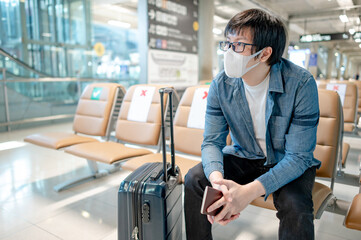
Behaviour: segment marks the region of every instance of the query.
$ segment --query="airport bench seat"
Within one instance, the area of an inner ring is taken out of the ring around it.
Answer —
[[[58,149],[81,143],[98,141],[93,137],[108,137],[112,127],[112,116],[117,102],[121,101],[124,95],[125,91],[124,87],[115,83],[95,83],[93,84],[89,84],[84,90],[79,100],[76,111],[73,123],[73,127],[74,133],[55,132],[45,133],[39,133],[28,136],[23,140],[36,145],[53,149]]]
[[[61,132],[52,132],[50,133],[34,134],[29,136],[25,138],[25,141],[40,146],[54,149],[58,149],[66,147],[72,145],[81,143],[97,141],[95,138],[91,137],[81,136],[77,134]]]
[[[356,128],[357,124],[358,100],[358,89],[355,83],[354,82],[346,81],[337,81],[331,80],[333,81],[323,82],[318,85],[318,88],[322,89],[326,89],[328,84],[333,84],[346,85],[346,91],[344,96],[340,96],[340,97],[344,97],[343,104],[343,108],[344,128],[343,132],[354,132]]]
[[[315,181],[314,186],[312,192],[312,196],[314,204],[314,213],[317,213],[323,207],[327,207],[325,206],[324,206],[332,196],[332,190],[328,187],[320,183],[316,182]],[[272,194],[266,199],[268,200],[264,201],[264,198],[258,198],[252,202],[252,205],[272,210],[276,210],[276,209],[273,202],[273,196]]]
[[[188,87],[185,91],[181,99],[174,118],[174,147],[177,152],[175,155],[176,164],[180,169],[182,175],[182,179],[184,182],[184,177],[191,168],[200,163],[200,160],[196,160],[193,158],[195,157],[200,159],[201,153],[201,145],[203,141],[204,123],[205,110],[208,90],[209,90],[209,85],[197,85],[199,86]],[[122,165],[122,168],[133,171],[142,165],[147,162],[162,162],[162,154],[153,154],[140,157],[137,157],[129,160]],[[191,155],[193,159],[186,157],[179,156],[180,153]],[[170,157],[168,154],[167,161],[170,161]],[[197,113],[194,113],[195,109],[197,109]]]
[[[342,153],[342,167],[345,167],[347,158],[350,148],[350,144],[343,142]]]
[[[114,142],[93,142],[95,143],[80,144],[66,148],[66,153],[69,153],[73,155],[95,161],[102,162],[108,164],[112,164],[120,160],[153,153],[152,151],[146,149],[140,148],[127,147],[122,144]]]
[[[361,113],[361,81],[357,80],[351,80],[350,82],[354,83],[357,87],[358,91],[358,113]]]
[[[346,90],[343,96],[340,95],[341,98],[344,98],[342,107],[343,111],[343,122],[344,120],[343,129],[343,133],[349,133],[354,134],[357,130],[357,125],[358,117],[357,119],[358,109],[358,105],[359,93],[357,84],[353,81],[338,81],[333,80],[329,81],[319,81],[318,88],[322,89],[326,89],[328,87],[332,87],[338,89],[342,87],[342,85],[346,86]],[[342,143],[342,158],[340,158],[338,163],[339,169],[337,170],[341,173],[346,164],[347,157],[349,152],[350,146],[348,143]]]
[[[361,193],[358,193],[353,199],[350,206],[348,211],[345,217],[344,224],[347,228],[358,230],[360,230],[361,232]]]
[[[103,176],[97,166],[97,162],[105,163],[114,166],[108,173],[119,170],[121,161],[134,157],[154,153],[146,148],[130,147],[123,145],[127,143],[140,146],[155,147],[159,149],[161,122],[161,113],[159,89],[163,87],[169,87],[164,85],[146,84],[132,85],[127,91],[124,97],[116,123],[115,136],[118,142],[94,142],[78,144],[65,148],[65,152],[77,156],[87,159],[89,166],[92,170],[92,174],[83,178],[82,181],[84,180]],[[70,182],[56,190],[61,190],[73,184]],[[167,94],[164,101],[168,100]],[[74,181],[79,182],[76,178]]]
[[[337,164],[337,160],[339,153],[340,144],[342,133],[342,108],[339,96],[337,93],[329,90],[319,89],[319,96],[320,116],[317,134],[317,144],[314,153],[314,157],[322,162],[321,168],[316,171],[316,176],[330,179],[331,181],[330,187],[315,181],[312,194],[314,205],[314,215],[316,219],[319,219],[330,200],[334,198],[333,193],[333,188]],[[273,198],[271,194],[265,202],[263,196],[253,201],[251,204],[261,207],[273,210],[276,210],[273,203]]]

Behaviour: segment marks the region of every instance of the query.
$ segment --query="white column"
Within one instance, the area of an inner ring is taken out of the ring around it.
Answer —
[[[212,61],[214,48],[213,25],[214,9],[214,1],[204,0],[199,0],[199,7],[198,12],[199,14],[198,19],[199,23],[198,42],[199,69],[199,80],[212,80],[213,78],[212,69],[213,65]]]
[[[331,74],[332,74],[333,61],[334,57],[334,52],[333,48],[329,48],[328,53],[327,66],[326,79],[330,79],[332,78]]]

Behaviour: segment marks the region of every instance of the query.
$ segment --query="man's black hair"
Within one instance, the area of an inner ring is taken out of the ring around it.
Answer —
[[[230,34],[232,35],[239,34],[243,30],[249,28],[253,39],[253,43],[256,46],[252,48],[252,53],[256,52],[266,47],[272,47],[272,53],[271,57],[267,61],[268,65],[272,65],[276,63],[281,59],[287,40],[286,29],[282,21],[276,17],[275,17],[260,9],[251,9],[244,11],[237,14],[229,21],[226,27],[224,33],[225,38]]]

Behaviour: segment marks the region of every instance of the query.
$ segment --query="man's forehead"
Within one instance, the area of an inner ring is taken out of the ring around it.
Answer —
[[[227,34],[227,38],[230,38],[242,40],[247,40],[251,41],[252,40],[252,36],[251,32],[249,28],[242,28],[238,30],[235,30]]]

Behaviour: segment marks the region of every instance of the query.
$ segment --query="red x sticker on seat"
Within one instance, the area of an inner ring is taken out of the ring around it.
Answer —
[[[207,98],[208,94],[208,92],[206,91],[204,91],[204,96],[201,98],[203,99]]]
[[[147,90],[141,90],[141,92],[140,96],[146,96],[146,94]]]

